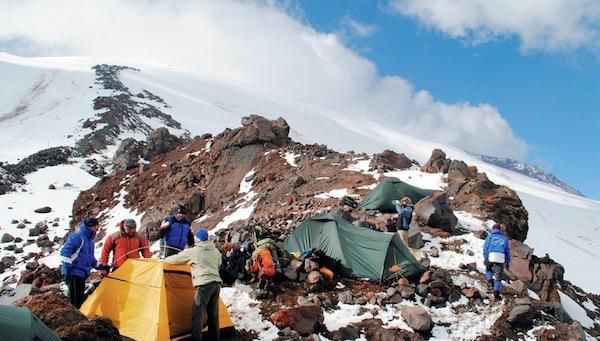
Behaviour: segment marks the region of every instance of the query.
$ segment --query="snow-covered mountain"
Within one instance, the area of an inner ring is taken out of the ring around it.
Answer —
[[[546,172],[534,165],[531,165],[512,159],[482,155],[474,154],[482,160],[491,164],[507,169],[520,173],[549,184],[557,186],[566,192],[581,196],[585,196],[583,193],[560,180],[552,174]]]
[[[220,132],[229,127],[237,127],[242,116],[258,114],[271,119],[283,116],[292,128],[289,136],[298,142],[324,144],[335,150],[374,153],[392,149],[422,163],[426,162],[434,148],[442,149],[449,158],[461,160],[483,172],[496,184],[508,186],[516,191],[529,213],[529,232],[526,241],[540,257],[547,253],[566,268],[565,279],[591,293],[600,293],[600,276],[590,275],[589,270],[597,268],[600,262],[600,202],[579,196],[515,171],[485,161],[460,149],[401,134],[384,122],[374,121],[367,117],[345,115],[318,104],[278,96],[210,74],[193,73],[170,66],[128,61],[116,61],[85,58],[23,58],[0,53],[0,144],[5,147],[0,150],[0,160],[16,166],[24,158],[41,150],[59,146],[73,148],[74,163],[45,168],[24,176],[29,184],[17,186],[21,191],[0,195],[0,229],[7,230],[17,218],[28,217],[41,220],[48,219],[47,215],[32,213],[32,209],[53,203],[53,218],[61,229],[52,233],[59,235],[67,230],[73,202],[80,191],[91,187],[96,179],[81,168],[87,158],[102,164],[111,158],[118,142],[128,137],[143,139],[151,129],[166,126],[172,134],[185,137]],[[124,213],[138,216],[136,212],[128,212],[121,206],[115,206],[114,217]],[[107,133],[100,139],[94,137],[100,129]],[[34,244],[24,247],[24,253],[31,251]],[[0,258],[8,254],[6,250],[0,250]],[[127,112],[125,116],[111,114],[116,112]],[[50,192],[49,183],[58,189]],[[7,277],[6,273],[0,275],[1,280]]]

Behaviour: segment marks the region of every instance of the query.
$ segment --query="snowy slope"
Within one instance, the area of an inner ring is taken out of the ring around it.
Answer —
[[[370,153],[379,152],[387,148],[404,153],[422,163],[428,159],[433,148],[441,148],[451,158],[475,165],[497,184],[506,185],[517,191],[530,215],[530,228],[527,243],[535,249],[535,254],[541,256],[546,253],[566,267],[565,278],[593,293],[600,293],[600,276],[587,276],[587,270],[600,266],[600,202],[576,196],[518,173],[491,165],[459,149],[400,134],[384,122],[369,121],[366,117],[350,116],[313,103],[301,102],[291,98],[283,98],[259,91],[249,86],[211,75],[190,73],[170,66],[124,61],[97,60],[82,58],[23,58],[0,54],[0,135],[0,144],[11,147],[0,150],[0,161],[14,161],[40,149],[58,145],[70,145],[77,139],[66,136],[80,136],[83,132],[80,124],[85,118],[93,116],[92,99],[104,92],[94,82],[94,74],[90,67],[100,63],[127,65],[140,69],[140,71],[127,70],[122,72],[121,79],[134,93],[145,89],[163,98],[169,107],[164,110],[191,132],[192,136],[208,132],[217,133],[228,127],[239,127],[240,117],[255,113],[270,118],[284,117],[292,127],[291,138],[304,143],[321,143],[340,151],[352,150]],[[12,217],[7,210],[6,202],[2,200],[0,226],[6,226]]]

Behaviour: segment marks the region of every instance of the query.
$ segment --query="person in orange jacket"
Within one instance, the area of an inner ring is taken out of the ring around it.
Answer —
[[[102,251],[100,260],[100,264],[109,264],[108,261],[110,253],[113,252],[112,262],[113,270],[117,269],[119,267],[129,258],[140,258],[140,255],[146,258],[150,258],[151,256],[148,239],[136,231],[137,225],[134,219],[124,219],[118,225],[120,230],[106,237]],[[101,275],[107,275],[106,270]]]
[[[275,276],[277,272],[275,264],[270,249],[265,247],[259,247],[253,252],[252,257],[252,261],[247,269],[249,273],[258,275],[258,287],[266,289],[271,282],[271,281]]]

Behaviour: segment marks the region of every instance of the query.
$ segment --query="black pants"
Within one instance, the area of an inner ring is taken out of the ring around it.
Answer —
[[[219,296],[221,285],[217,282],[213,282],[205,285],[197,286],[192,311],[192,339],[196,341],[202,341],[202,330],[206,325],[208,328],[207,335],[207,339],[213,341],[220,341],[219,318]],[[203,323],[206,319],[206,324]]]
[[[78,309],[80,308],[85,299],[84,295],[85,287],[85,278],[80,277],[76,276],[70,276],[67,283],[69,290],[69,302]]]

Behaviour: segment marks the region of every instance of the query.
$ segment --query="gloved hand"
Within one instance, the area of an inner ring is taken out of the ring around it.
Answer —
[[[104,264],[100,264],[96,266],[96,269],[99,270],[103,271],[107,271],[111,269],[111,266],[109,265]]]
[[[400,200],[392,200],[392,202],[390,202],[394,205],[396,205],[400,204]]]
[[[100,270],[99,273],[100,271],[100,276],[102,277],[106,277],[108,275],[108,271],[106,270]]]

